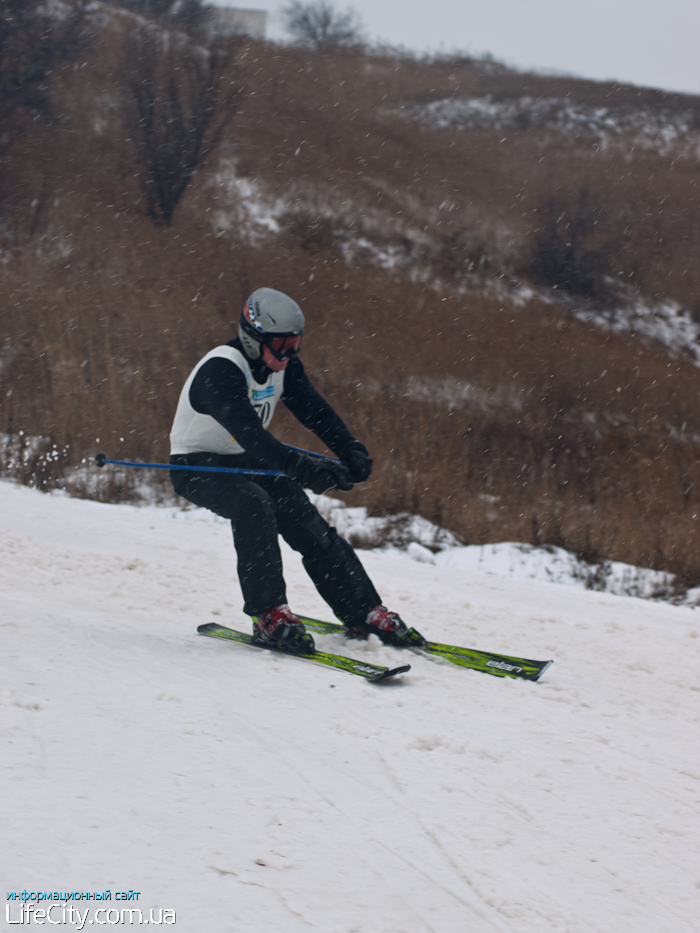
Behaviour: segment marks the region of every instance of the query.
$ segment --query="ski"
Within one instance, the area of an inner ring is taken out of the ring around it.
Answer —
[[[428,642],[424,648],[416,649],[445,659],[456,665],[501,677],[520,678],[536,682],[553,662],[532,660],[433,642]],[[328,622],[299,616],[305,627],[319,634],[343,634],[345,630],[342,624]]]
[[[316,651],[312,654],[295,654],[280,649],[270,648],[255,643],[251,634],[241,632],[216,623],[208,623],[198,626],[197,630],[199,634],[228,640],[262,650],[269,650],[278,654],[307,661],[330,668],[345,671],[362,677],[374,683],[383,681],[410,670],[410,665],[403,665],[392,669],[339,655]]]

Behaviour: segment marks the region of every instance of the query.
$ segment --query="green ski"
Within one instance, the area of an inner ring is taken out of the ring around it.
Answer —
[[[502,677],[510,677],[536,681],[553,662],[532,660],[427,641],[426,647],[417,650],[446,659],[455,665]],[[322,621],[299,616],[306,628],[320,634],[343,634],[345,630],[341,624]]]
[[[240,632],[215,623],[208,623],[199,626],[197,630],[199,634],[228,640],[263,650],[269,650],[281,655],[293,658],[297,658],[334,669],[345,671],[363,677],[372,682],[378,682],[383,681],[410,670],[410,664],[391,669],[386,667],[352,659],[344,656],[317,651],[312,654],[294,654],[285,651],[258,645],[254,642],[251,634]]]

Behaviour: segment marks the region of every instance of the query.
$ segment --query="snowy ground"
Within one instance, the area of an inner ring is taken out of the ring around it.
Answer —
[[[362,556],[387,603],[436,639],[556,661],[539,684],[493,678],[417,656],[403,681],[379,686],[291,659],[201,638],[194,630],[204,620],[243,625],[228,525],[200,511],[103,505],[0,483],[0,632],[4,670],[0,684],[3,819],[0,873],[6,891],[141,891],[138,907],[174,909],[182,933],[465,933],[611,933],[687,933],[697,930],[700,676],[697,610],[538,582],[510,580],[412,560],[408,555],[366,552]],[[292,606],[327,617],[295,554],[284,551]],[[405,656],[377,643],[345,649],[381,662],[403,661]]]
[[[469,97],[449,97],[401,107],[399,111],[430,126],[463,130],[478,129],[524,132],[532,128],[546,128],[565,135],[596,140],[600,148],[605,149],[619,139],[628,147],[667,153],[674,149],[680,154],[698,157],[698,136],[695,113],[691,109],[681,112],[643,106],[637,108],[618,104],[604,107],[572,102],[569,98],[534,98],[528,95],[500,100],[490,95]]]
[[[365,507],[346,507],[342,501],[326,496],[312,496],[313,500],[326,519],[355,546],[366,546],[368,542],[381,542],[385,549],[403,550],[414,560],[447,568],[459,573],[477,573],[522,580],[534,580],[568,585],[617,595],[670,600],[677,604],[700,606],[700,588],[685,589],[673,574],[605,559],[592,563],[583,559],[575,553],[552,545],[535,546],[519,542],[502,542],[494,544],[461,546],[453,534],[421,517],[407,513],[384,517],[369,516]]]

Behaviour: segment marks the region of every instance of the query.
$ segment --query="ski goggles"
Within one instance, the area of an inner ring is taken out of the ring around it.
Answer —
[[[286,359],[290,359],[299,351],[302,339],[301,335],[277,336],[270,335],[265,337],[263,343],[278,360],[282,361]]]

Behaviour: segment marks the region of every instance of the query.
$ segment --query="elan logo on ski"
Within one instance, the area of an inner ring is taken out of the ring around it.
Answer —
[[[486,662],[486,667],[497,668],[501,670],[518,674],[522,673],[523,669],[517,666],[511,665],[503,661],[498,661],[490,660]]]

